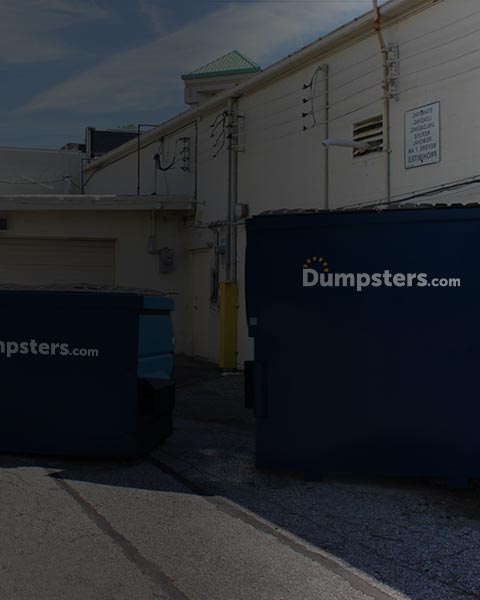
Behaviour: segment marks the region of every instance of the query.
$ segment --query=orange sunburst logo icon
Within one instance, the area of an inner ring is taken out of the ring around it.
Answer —
[[[313,256],[315,257],[308,258],[305,262],[303,268],[306,269],[310,268],[319,267],[325,273],[330,273],[329,263],[322,257]]]

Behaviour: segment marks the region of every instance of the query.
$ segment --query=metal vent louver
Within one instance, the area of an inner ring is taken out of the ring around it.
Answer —
[[[364,150],[354,149],[354,157],[362,156],[383,151],[383,115],[378,115],[367,119],[354,123],[353,130],[353,138],[355,142],[364,142],[370,144],[371,148]]]

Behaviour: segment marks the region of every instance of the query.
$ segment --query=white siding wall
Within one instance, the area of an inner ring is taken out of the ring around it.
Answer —
[[[435,187],[447,182],[475,176],[480,170],[477,161],[480,121],[478,106],[480,79],[478,36],[480,29],[480,7],[477,0],[442,0],[401,19],[384,30],[386,42],[400,45],[400,74],[398,99],[391,101],[391,184],[393,197]],[[322,75],[317,78],[315,107],[318,126],[303,132],[303,127],[313,124],[310,117],[302,118],[302,113],[310,111],[310,104],[302,102],[311,92],[303,88],[320,64],[328,64],[330,73],[330,138],[352,139],[354,122],[383,113],[381,56],[372,23],[371,35],[336,48],[334,52],[318,55],[317,59],[240,98],[238,102],[239,114],[245,117],[244,135],[240,139],[246,150],[239,153],[238,200],[249,205],[251,214],[278,208],[325,208],[322,140],[325,136]],[[186,243],[189,251],[207,246],[213,239],[212,234],[200,226],[225,219],[227,207],[227,155],[225,151],[215,159],[210,127],[221,108],[200,117],[198,131],[198,211]],[[330,208],[384,200],[386,192],[386,153],[354,158],[351,149],[333,147],[329,150]],[[406,170],[404,163],[404,112],[437,101],[441,103],[442,160],[439,164]],[[90,193],[133,193],[136,183],[136,156],[132,156],[102,170],[92,179],[89,188]],[[252,345],[246,334],[243,278],[244,228],[241,224],[238,234],[240,293],[239,332],[239,363],[250,356]],[[181,193],[193,189],[193,174],[186,176],[179,172],[169,177],[169,193]],[[152,147],[142,152],[142,189],[151,190],[153,154],[156,150]],[[218,334],[218,312],[210,310],[209,322],[212,339]],[[211,344],[210,359],[217,360],[217,342]],[[188,304],[185,300],[186,312],[180,317],[189,328]],[[184,277],[187,286],[192,277],[185,272]],[[205,285],[209,286],[209,276],[205,273]],[[220,229],[220,236],[225,237],[226,229]]]
[[[207,247],[210,258],[210,267],[213,267],[214,255],[213,251],[210,247],[214,242],[213,232],[206,227],[214,221],[226,221],[227,213],[228,177],[227,173],[228,165],[227,140],[221,152],[223,125],[218,126],[214,131],[211,125],[222,120],[218,118],[223,111],[219,109],[203,116],[198,127],[198,203],[195,221],[191,225],[188,246],[190,251]],[[205,315],[208,333],[207,350],[204,357],[217,363],[219,356],[219,312],[217,308],[211,306]],[[203,282],[206,291],[210,289],[210,269],[206,267],[201,275],[191,276],[189,282]],[[225,237],[225,231],[220,228],[220,239]],[[216,148],[213,145],[220,135]]]
[[[0,195],[19,194],[81,194],[81,153],[75,151],[43,150],[16,148],[0,148]],[[71,178],[71,184],[64,180],[67,176]]]
[[[30,238],[52,240],[114,240],[116,247],[115,284],[123,286],[130,286],[155,289],[174,292],[177,309],[174,319],[175,331],[178,352],[188,352],[189,348],[185,347],[184,342],[186,338],[186,323],[183,317],[185,312],[186,282],[184,275],[187,271],[188,254],[184,237],[186,231],[182,219],[172,215],[162,218],[161,232],[158,236],[160,244],[171,247],[175,250],[175,271],[170,274],[159,274],[159,257],[147,254],[147,242],[152,230],[152,222],[150,213],[132,212],[72,212],[68,213],[56,212],[36,213],[15,213],[9,220],[9,231],[1,234],[0,239],[26,239]]]
[[[393,103],[392,130],[393,194],[403,194],[475,175],[480,173],[477,159],[480,122],[477,99],[480,92],[480,72],[479,68],[480,50],[478,43],[480,24],[479,2],[472,0],[457,1],[446,0],[426,11],[386,32],[389,40],[400,41],[401,59],[400,95],[398,101]],[[436,101],[441,103],[442,160],[439,164],[405,170],[403,153],[404,145],[404,112]],[[469,18],[464,18],[474,13],[478,13]],[[427,34],[440,28],[436,33]]]
[[[173,169],[163,172],[155,170],[154,156],[160,151],[160,140],[142,149],[140,155],[140,194],[147,195],[155,193],[159,195],[178,194],[188,194],[193,195],[195,179],[195,126],[189,126],[174,134],[166,137],[164,144],[165,164],[168,165],[168,158],[176,157],[178,162]],[[97,171],[93,176],[90,172],[86,177],[85,193],[132,195],[137,194],[137,172],[138,156],[136,150],[128,156],[104,169]],[[190,141],[190,167],[188,172],[182,171],[183,146],[182,137],[188,137]],[[136,149],[136,141],[132,145]],[[155,173],[157,177],[155,186]]]

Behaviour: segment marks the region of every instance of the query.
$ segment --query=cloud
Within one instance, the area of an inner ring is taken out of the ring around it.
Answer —
[[[156,110],[177,105],[181,97],[181,75],[233,49],[237,49],[264,65],[270,62],[290,49],[298,48],[302,42],[316,37],[354,16],[352,9],[340,4],[299,2],[294,8],[291,3],[248,3],[230,4],[166,34],[159,26],[159,34],[155,40],[135,49],[108,57],[95,66],[74,77],[39,94],[24,107],[25,111],[60,110],[65,109],[97,114],[128,110]],[[149,2],[144,2],[144,10],[149,11],[153,7]],[[161,22],[161,16],[156,12],[157,22]]]
[[[30,64],[64,59],[73,53],[67,42],[62,38],[61,31],[68,26],[81,23],[109,18],[111,13],[98,5],[92,0],[17,0],[13,2],[1,2],[0,7],[0,65],[7,65]]]
[[[167,29],[169,24],[164,6],[160,6],[150,0],[138,0],[139,8],[149,22],[155,34],[162,36],[167,33]]]

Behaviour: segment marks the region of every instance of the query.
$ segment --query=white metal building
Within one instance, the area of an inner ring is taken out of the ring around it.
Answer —
[[[76,194],[81,192],[82,155],[81,151],[65,150],[35,149],[17,148],[8,148],[2,147],[0,151],[0,195],[17,194]]]
[[[129,211],[66,210],[37,213],[18,213],[6,237],[78,238],[72,253],[80,256],[86,248],[82,239],[97,244],[92,254],[102,258],[101,277],[115,270],[115,283],[146,286],[176,291],[177,350],[207,358],[227,368],[241,365],[251,354],[251,343],[246,334],[243,280],[244,216],[268,210],[304,208],[338,208],[379,203],[390,204],[441,192],[455,202],[480,179],[477,153],[480,123],[477,101],[480,91],[480,51],[477,42],[480,25],[480,6],[476,0],[391,0],[381,7],[381,16],[372,11],[260,72],[254,68],[235,83],[235,70],[226,59],[224,73],[201,70],[218,87],[222,75],[227,76],[225,90],[207,94],[186,111],[140,137],[140,153],[136,139],[91,162],[85,170],[86,200],[105,195],[132,196],[138,194],[138,207]],[[174,249],[176,255],[168,272],[159,267],[160,255],[147,252],[164,248]],[[186,85],[199,85],[194,77],[185,77]],[[115,257],[108,241],[115,240]],[[147,196],[156,204],[145,205]],[[177,201],[179,209],[175,214],[172,208]]]

